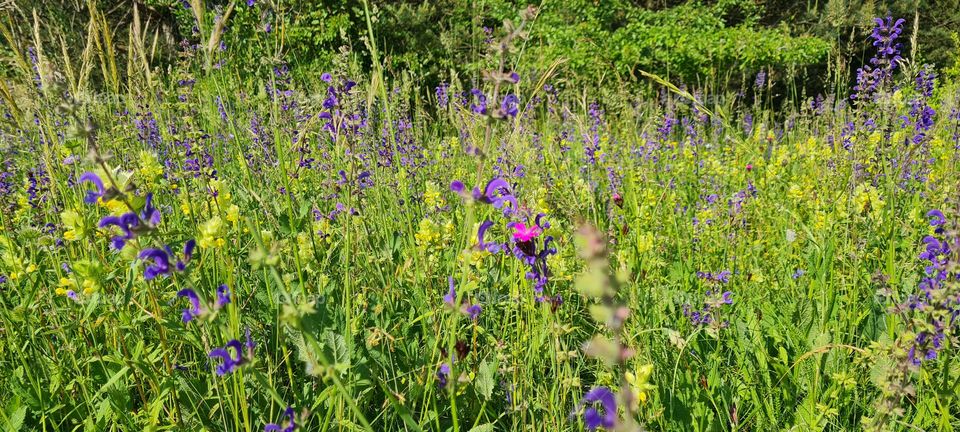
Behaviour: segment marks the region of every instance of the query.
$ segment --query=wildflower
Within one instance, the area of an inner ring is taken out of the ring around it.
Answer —
[[[471,320],[475,321],[478,319],[479,315],[482,311],[481,305],[477,304],[473,304],[465,307],[464,309],[464,313],[469,316]]]
[[[489,243],[485,242],[485,237],[486,231],[494,224],[491,220],[486,220],[481,223],[478,229],[476,248],[483,251],[486,251],[492,254],[497,253],[505,247],[499,243],[491,242]]]
[[[438,382],[438,387],[442,389],[446,387],[449,377],[451,373],[451,367],[446,363],[442,363],[437,370],[436,375]]]
[[[625,373],[625,379],[631,388],[633,397],[635,401],[646,402],[649,393],[657,387],[649,383],[649,381],[653,371],[653,364],[648,364],[640,367],[635,374],[629,371]]]
[[[461,181],[457,180],[452,181],[450,186],[451,190],[465,197],[471,197],[475,200],[487,204],[491,204],[496,208],[503,209],[505,216],[519,208],[517,201],[512,192],[510,185],[505,180],[498,178],[494,178],[489,181],[482,191],[479,187],[474,187],[470,196],[466,195],[466,187]],[[512,205],[510,207],[505,207],[506,202]]]
[[[79,178],[79,182],[91,182],[96,187],[96,191],[87,191],[84,200],[88,204],[94,204],[101,198],[107,195],[107,191],[104,186],[103,182],[99,176],[91,172],[84,172]]]
[[[254,352],[256,344],[252,338],[250,330],[248,326],[245,331],[245,345],[248,357],[249,358],[254,358]]]
[[[223,376],[233,372],[248,361],[242,354],[242,344],[238,340],[234,339],[228,342],[224,347],[219,347],[212,350],[207,356],[211,358],[219,358],[223,360],[215,369],[218,376]],[[234,354],[229,353],[231,348]]]
[[[285,427],[279,424],[271,423],[267,424],[264,428],[264,432],[293,432],[297,426],[295,422],[295,414],[292,406],[288,406],[284,412],[284,416],[288,418],[285,422]]]
[[[449,285],[449,289],[447,294],[443,297],[443,301],[451,307],[456,307],[456,299],[457,297],[455,289],[455,282],[453,276],[448,277]]]
[[[221,308],[225,306],[230,303],[230,294],[228,286],[224,284],[217,287],[217,298],[216,307]]]
[[[602,427],[610,430],[616,426],[618,419],[617,404],[615,395],[609,388],[603,387],[593,387],[584,397],[575,410],[574,414],[578,412],[585,406],[588,406],[583,412],[583,419],[587,428],[592,431]],[[598,404],[602,410],[602,414],[597,408],[594,404]]]
[[[126,242],[134,237],[133,230],[139,224],[139,220],[135,214],[131,213],[127,213],[121,216],[106,216],[100,220],[98,227],[103,228],[111,226],[117,226],[123,234],[112,237],[111,244],[116,250],[122,249]]]
[[[516,117],[519,112],[519,99],[515,94],[510,94],[505,96],[501,104],[501,112],[505,115],[511,117]]]
[[[221,234],[223,224],[221,219],[219,216],[215,216],[200,226],[200,239],[198,243],[200,247],[204,248],[221,247],[225,244],[225,240],[220,236]]]
[[[512,225],[514,230],[513,235],[514,240],[518,242],[530,242],[536,237],[540,235],[542,231],[537,225],[533,225],[528,226],[521,222],[519,222]]]
[[[191,305],[190,307],[183,309],[182,316],[182,322],[187,323],[199,316],[202,312],[200,300],[196,293],[193,289],[186,288],[181,290],[177,293],[177,297],[185,297],[190,301]]]
[[[171,269],[171,259],[175,258],[173,253],[167,245],[164,249],[152,248],[144,249],[138,256],[140,260],[153,262],[145,267],[144,274],[145,279],[150,280],[162,275],[169,275],[172,270],[183,272],[191,259],[196,243],[191,239],[185,243],[183,251],[183,260],[177,260],[174,266]]]

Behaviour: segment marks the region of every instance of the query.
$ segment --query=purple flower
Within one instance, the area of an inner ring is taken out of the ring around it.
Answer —
[[[84,200],[88,204],[92,204],[96,203],[98,199],[104,196],[106,192],[103,181],[95,174],[91,172],[84,172],[79,178],[79,182],[91,182],[96,187],[96,191],[87,191]]]
[[[153,206],[153,193],[148,193],[146,197],[144,208],[141,211],[140,215],[141,219],[150,225],[155,227],[160,224],[161,218],[161,214],[159,210]]]
[[[106,228],[110,226],[117,226],[123,234],[112,237],[111,242],[112,247],[118,250],[122,249],[128,240],[133,239],[134,235],[133,231],[139,224],[139,220],[134,213],[127,213],[120,216],[107,216],[101,219],[98,225],[101,228]]]
[[[615,395],[609,388],[603,387],[595,387],[587,393],[574,411],[574,416],[582,407],[587,406],[583,413],[583,417],[584,423],[589,430],[595,430],[601,427],[608,429],[615,427],[618,421],[617,404]],[[602,409],[602,413],[597,409],[597,405]]]
[[[252,338],[250,330],[248,326],[245,331],[245,345],[248,357],[249,358],[253,358],[256,344]]]
[[[451,373],[451,367],[446,363],[442,363],[437,370],[436,375],[438,382],[438,388],[445,388],[448,382],[448,379]]]
[[[469,316],[471,320],[475,321],[478,319],[479,315],[482,311],[482,307],[478,304],[468,305],[464,310],[465,314]]]
[[[471,194],[467,196],[465,184],[458,180],[452,181],[450,187],[452,191],[457,193],[466,198],[471,198],[482,203],[491,204],[496,208],[503,209],[504,214],[508,215],[519,208],[518,202],[512,193],[511,187],[505,180],[498,178],[494,178],[489,181],[483,190],[478,187],[474,187]],[[506,202],[512,205],[509,207],[505,207]]]
[[[144,273],[145,279],[151,280],[161,275],[169,275],[173,269],[180,272],[185,270],[187,265],[192,258],[192,254],[196,244],[192,238],[185,243],[183,253],[183,260],[178,259],[173,267],[171,267],[171,260],[176,258],[168,246],[163,249],[153,248],[147,248],[140,252],[139,259],[148,263],[145,268]]]
[[[449,289],[447,294],[443,297],[443,301],[451,307],[456,307],[456,301],[455,282],[452,276],[448,278],[449,284]]]
[[[186,288],[181,290],[177,293],[177,297],[185,297],[190,300],[191,306],[182,310],[182,320],[185,324],[191,321],[196,317],[199,316],[202,312],[200,300],[196,293],[193,289]]]
[[[501,104],[501,109],[502,113],[508,116],[512,117],[516,117],[519,111],[518,107],[519,105],[519,98],[513,94],[509,94],[505,96]]]
[[[292,406],[288,406],[284,412],[284,416],[288,418],[285,423],[285,427],[280,426],[279,424],[271,423],[267,424],[264,428],[264,432],[293,432],[297,426],[295,422],[295,413]]]
[[[207,356],[211,358],[219,358],[223,360],[215,369],[218,376],[223,376],[233,372],[240,366],[248,361],[242,356],[242,344],[235,339],[228,342],[225,347],[213,349]],[[229,349],[233,349],[233,354],[230,353]]]
[[[484,239],[486,231],[495,223],[489,220],[484,220],[478,229],[477,238],[477,248],[481,250],[485,250],[492,254],[496,254],[505,247],[500,244],[494,242],[486,243]]]
[[[477,89],[472,89],[470,93],[475,97],[477,102],[470,105],[470,110],[477,114],[486,115],[487,113],[487,99],[481,90]]]
[[[216,307],[221,308],[225,306],[231,302],[229,288],[225,283],[217,287],[217,296]]]

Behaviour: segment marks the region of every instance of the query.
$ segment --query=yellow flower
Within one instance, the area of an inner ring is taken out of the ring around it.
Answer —
[[[869,217],[875,219],[879,217],[881,212],[886,203],[880,198],[879,191],[875,188],[865,183],[857,186],[854,192],[854,207],[857,213],[862,214],[869,212]]]
[[[233,204],[228,207],[227,212],[226,219],[235,225],[239,222],[239,206]]]
[[[138,173],[143,182],[149,185],[155,185],[155,180],[163,174],[163,166],[159,164],[156,157],[151,153],[147,151],[140,151],[140,166]]]
[[[653,248],[653,236],[648,233],[642,233],[637,236],[637,250],[638,254],[643,254],[649,251]]]
[[[656,387],[649,382],[654,368],[653,364],[647,364],[638,368],[636,374],[629,371],[625,373],[625,378],[633,394],[636,401],[642,402],[646,402],[648,398],[648,394],[656,388]]]
[[[200,239],[197,244],[202,248],[221,247],[225,244],[225,240],[220,237],[222,229],[223,223],[219,216],[215,216],[200,226]]]
[[[99,287],[95,280],[89,279],[85,279],[82,284],[83,290],[84,295],[90,295],[99,290]]]
[[[61,220],[66,230],[64,233],[64,239],[70,241],[81,239],[85,237],[88,231],[88,228],[85,222],[79,213],[74,210],[67,210],[60,213]]]
[[[421,249],[425,249],[431,246],[435,243],[439,242],[440,238],[439,228],[436,223],[429,219],[422,219],[419,224],[419,229],[415,236],[416,243]]]
[[[442,207],[445,203],[444,199],[442,198],[440,190],[438,186],[433,182],[426,182],[426,190],[424,193],[423,198],[426,205],[431,208]]]

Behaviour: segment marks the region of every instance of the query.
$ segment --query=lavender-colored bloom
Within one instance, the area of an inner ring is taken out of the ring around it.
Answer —
[[[508,94],[503,100],[501,105],[501,109],[502,113],[510,117],[516,117],[519,112],[519,99],[516,95],[512,94]]]
[[[494,224],[491,220],[486,220],[478,227],[477,240],[477,249],[485,250],[490,253],[495,254],[501,251],[504,246],[495,242],[485,242],[485,233]]]
[[[285,422],[285,426],[281,426],[280,424],[271,423],[267,424],[264,428],[264,432],[293,432],[297,426],[295,422],[295,414],[294,410],[292,406],[288,406],[284,412],[284,416],[287,418]]]
[[[456,298],[457,296],[455,290],[455,282],[453,276],[448,277],[449,285],[449,289],[447,293],[443,298],[444,303],[445,303],[451,307],[456,307]]]
[[[79,178],[80,182],[92,182],[96,188],[96,191],[87,191],[84,200],[88,204],[92,204],[96,203],[98,199],[104,196],[106,192],[103,181],[95,174],[91,172],[84,172]]]
[[[802,269],[798,269],[793,273],[792,278],[796,280],[803,276],[806,272]]]
[[[474,304],[466,307],[464,312],[469,316],[471,320],[475,321],[478,319],[479,315],[482,311],[482,307],[478,304]]]
[[[220,308],[224,307],[231,302],[229,287],[225,283],[217,287],[217,296],[216,307]]]
[[[477,89],[473,89],[469,92],[476,98],[476,103],[470,104],[470,110],[477,114],[486,115],[487,113],[487,100],[486,96],[481,90]]]
[[[148,193],[146,197],[144,207],[141,211],[140,216],[141,219],[149,224],[154,227],[160,224],[161,218],[161,214],[159,210],[153,206],[153,193]]]
[[[760,89],[765,85],[766,81],[766,72],[763,70],[761,70],[757,73],[755,81],[755,88]]]
[[[177,297],[185,297],[190,301],[191,305],[190,307],[183,309],[182,316],[182,321],[185,323],[192,321],[195,317],[199,316],[202,312],[200,300],[196,293],[193,289],[186,288],[181,290],[177,293]]]
[[[223,360],[215,369],[218,376],[223,376],[233,372],[240,366],[248,361],[242,356],[242,345],[239,341],[234,339],[228,342],[225,347],[213,349],[207,356],[211,358],[219,358]],[[234,350],[232,355],[230,349]]]
[[[936,227],[936,231],[938,234],[941,233],[946,222],[946,218],[942,211],[935,209],[927,212],[926,217],[930,218],[929,225],[932,227]]]
[[[436,88],[436,94],[438,106],[443,109],[447,108],[449,101],[449,84],[445,82],[441,82]]]
[[[617,403],[615,394],[608,387],[595,387],[585,394],[583,399],[578,405],[573,414],[574,416],[578,412],[585,406],[587,407],[583,412],[583,417],[584,423],[589,430],[595,430],[601,427],[608,429],[614,428],[618,421]],[[602,412],[596,408],[598,404]]]
[[[154,248],[149,248],[144,250],[139,254],[139,258],[145,262],[152,261],[152,263],[146,266],[144,272],[144,276],[146,280],[151,280],[157,277],[157,276],[169,274],[171,269],[170,264],[170,259],[165,250]]]
[[[177,259],[173,267],[171,267],[171,260],[176,258],[168,246],[163,249],[153,248],[147,248],[140,252],[139,259],[148,263],[145,268],[144,273],[145,279],[150,280],[162,275],[168,275],[174,270],[181,272],[185,270],[187,265],[192,258],[192,254],[196,244],[192,238],[185,243],[183,251],[183,259]]]
[[[451,373],[451,367],[446,363],[442,363],[437,370],[436,375],[438,382],[438,387],[442,389],[446,387],[449,377]]]

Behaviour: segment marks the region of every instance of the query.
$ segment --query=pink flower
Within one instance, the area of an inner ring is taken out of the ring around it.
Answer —
[[[533,239],[539,235],[542,231],[539,227],[535,225],[527,226],[523,223],[518,223],[513,225],[514,230],[513,236],[514,240],[521,242],[527,242]]]

